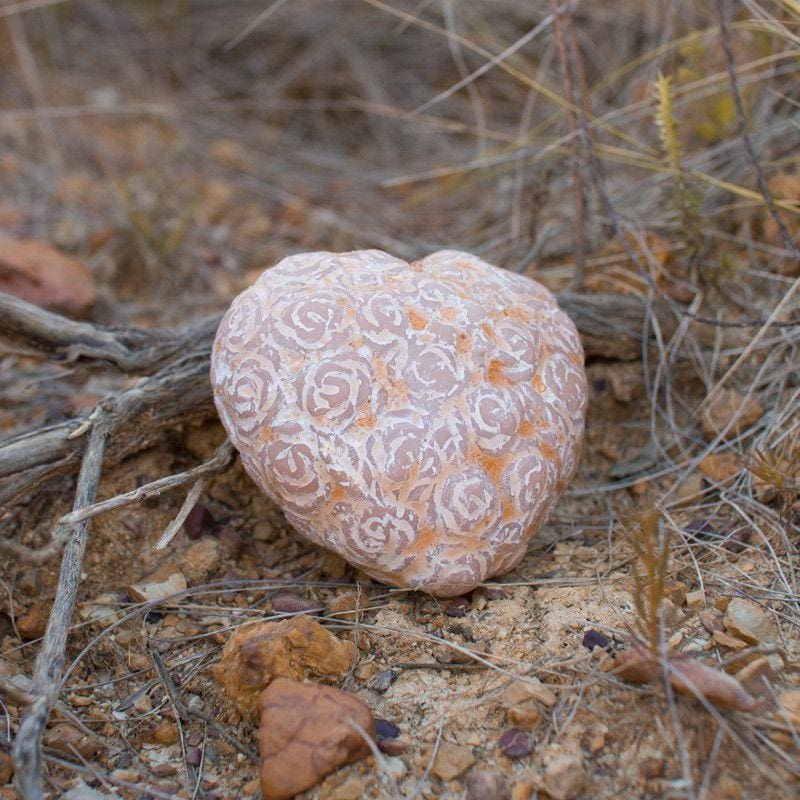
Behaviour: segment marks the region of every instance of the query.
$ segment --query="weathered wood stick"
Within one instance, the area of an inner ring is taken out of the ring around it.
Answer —
[[[102,401],[99,406],[105,412],[109,433],[105,461],[106,465],[116,464],[122,459],[157,443],[165,431],[176,425],[206,419],[214,414],[209,377],[209,349],[204,347],[179,358],[150,377],[144,378],[134,386]],[[16,476],[14,483],[0,490],[0,505],[6,504],[40,479],[41,466],[52,465],[48,477],[73,471],[79,463],[84,444],[85,434],[93,426],[92,413],[87,416],[13,438],[0,446],[0,477]]]
[[[69,363],[105,363],[123,372],[148,374],[163,366],[183,350],[212,339],[222,315],[218,314],[198,320],[180,328],[158,328],[154,329],[118,328],[73,320],[45,310],[7,294],[0,292],[0,339],[46,354],[48,358]]]

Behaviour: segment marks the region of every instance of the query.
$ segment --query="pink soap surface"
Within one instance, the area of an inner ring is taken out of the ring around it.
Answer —
[[[282,509],[293,527],[310,540],[337,553],[380,581],[445,597],[461,594],[517,565],[578,465],[587,398],[583,353],[576,328],[548,290],[534,280],[497,268],[466,252],[443,250],[411,264],[375,249],[345,253],[314,252],[290,256],[262,274],[255,284],[236,298],[220,324],[213,347],[211,377],[217,410],[250,478]]]

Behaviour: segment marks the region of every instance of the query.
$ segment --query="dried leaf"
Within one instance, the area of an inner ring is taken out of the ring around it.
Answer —
[[[95,299],[96,293],[92,273],[84,262],[63,254],[45,242],[30,240],[0,238],[0,290],[42,307],[77,316],[85,315]]]
[[[670,683],[678,693],[695,698],[702,697],[718,708],[742,711],[751,711],[759,704],[734,677],[696,660],[687,658],[673,661],[670,665]]]

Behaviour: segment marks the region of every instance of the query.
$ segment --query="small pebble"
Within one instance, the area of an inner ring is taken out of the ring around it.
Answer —
[[[457,618],[466,616],[470,607],[470,601],[465,597],[458,597],[448,603],[445,609],[445,615],[449,617],[455,617]]]
[[[388,690],[393,683],[397,680],[398,674],[394,669],[386,669],[376,675],[367,686],[375,691],[382,693]]]
[[[533,746],[529,736],[523,731],[518,728],[510,728],[503,732],[498,740],[498,746],[505,756],[509,758],[519,758],[527,755],[532,751]]]
[[[399,736],[401,732],[399,727],[394,723],[388,720],[380,718],[375,719],[376,740],[378,740],[395,738]]]
[[[295,594],[287,592],[282,592],[274,596],[271,600],[273,610],[278,613],[318,613],[324,610],[323,605],[317,602],[314,602]]]
[[[202,752],[198,746],[188,746],[186,749],[186,762],[191,766],[199,766],[202,760]]]
[[[497,772],[481,769],[473,769],[465,780],[467,800],[505,800],[508,795],[506,787],[506,781],[503,775]]]
[[[763,608],[753,601],[736,597],[731,600],[726,610],[724,621],[727,631],[733,635],[751,644],[755,645],[774,642],[778,640],[778,633],[773,621]]]

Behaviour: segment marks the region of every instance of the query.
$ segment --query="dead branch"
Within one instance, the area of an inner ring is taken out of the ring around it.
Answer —
[[[118,328],[77,321],[44,310],[10,295],[0,293],[0,339],[45,354],[48,358],[62,360],[67,363],[98,363],[110,365],[123,372],[147,374],[163,366],[185,348],[211,339],[219,323],[221,314],[205,318],[180,328],[152,329]]]
[[[113,464],[156,443],[166,430],[189,422],[207,418],[213,413],[209,375],[210,338],[185,355],[181,355],[150,377],[144,378],[134,386],[102,401],[98,407],[103,412],[110,434],[106,464]],[[0,478],[15,476],[29,469],[50,465],[52,475],[71,471],[79,460],[82,447],[83,434],[93,426],[97,409],[91,414],[41,430],[29,432],[13,438],[0,446]],[[8,491],[18,495],[29,488],[30,478],[24,474]],[[5,490],[0,496],[0,503],[10,502]]]
[[[158,496],[171,489],[192,481],[197,481],[219,473],[229,465],[233,457],[233,448],[230,442],[226,440],[216,451],[212,458],[201,464],[183,472],[164,477],[143,485],[131,491],[106,500],[95,503],[80,510],[64,515],[58,522],[62,525],[70,525],[145,499]]]
[[[35,698],[24,716],[14,742],[15,784],[22,797],[32,800],[41,800],[44,796],[41,775],[41,751],[42,739],[50,712],[59,695],[66,655],[67,634],[74,612],[88,532],[88,520],[75,524],[71,529],[63,557],[54,601],[34,670],[32,694]],[[99,415],[93,425],[83,456],[74,503],[75,511],[93,502],[102,471],[103,459],[109,429],[104,418]]]

